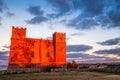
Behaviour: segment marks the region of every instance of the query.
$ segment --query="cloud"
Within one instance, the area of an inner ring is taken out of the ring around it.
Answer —
[[[75,9],[80,9],[82,12],[82,16],[86,15],[84,16],[86,17],[91,17],[95,15],[99,15],[103,13],[104,5],[105,7],[104,0],[72,0],[73,4]],[[96,6],[97,6],[97,7],[96,8]]]
[[[45,15],[44,11],[40,9],[42,8],[39,6],[31,6],[26,10],[35,17],[26,21],[29,24],[41,24],[39,23],[44,22],[50,19],[51,20],[58,19],[58,18],[62,19],[59,21],[61,24],[61,21],[66,21],[63,24],[67,25],[67,27],[71,27],[75,29],[86,30],[95,29],[97,27],[101,27],[106,29],[115,28],[120,28],[120,7],[119,0],[87,0],[47,0],[46,4],[51,4],[49,5],[51,9],[50,9],[51,11],[46,13]],[[64,17],[69,16],[73,16],[73,13],[75,17],[67,17],[67,19]],[[41,18],[43,19],[40,19]]]
[[[101,42],[97,42],[98,44],[103,45],[110,46],[115,45],[119,45],[120,43],[120,37],[112,39],[111,39]]]
[[[7,17],[11,17],[15,15],[14,14],[8,11],[9,9],[7,5],[6,5],[4,1],[6,0],[0,0],[0,13],[4,13],[2,12],[6,10],[7,11],[9,12],[6,13]],[[2,25],[2,17],[0,15],[0,25]]]
[[[36,16],[42,16],[43,15],[43,11],[41,10],[40,6],[31,6],[26,10],[31,14],[32,14]]]
[[[47,0],[53,7],[56,13],[50,14],[48,15],[52,17],[51,18],[55,17],[59,17],[62,16],[71,10],[71,5],[69,0]]]
[[[77,29],[82,29],[87,30],[96,28],[96,26],[102,26],[102,27],[107,29],[111,28],[115,28],[116,27],[120,28],[120,5],[119,3],[120,1],[116,0],[110,0],[112,1],[106,0],[48,0],[48,2],[52,5],[54,9],[53,10],[57,13],[49,14],[50,17],[51,15],[51,18],[58,18],[58,17],[66,15],[66,13],[70,13],[68,12],[72,11],[74,12],[79,11],[79,15],[76,17],[68,21],[67,22],[68,27],[71,27]],[[70,15],[72,14],[67,14]]]
[[[81,33],[74,33],[69,36],[83,36],[85,34]]]
[[[91,18],[92,19],[84,19],[76,18],[72,20],[71,19],[69,24],[68,22],[68,26],[72,27],[76,29],[84,29],[82,30],[92,29],[99,24],[95,21],[95,20]]]
[[[119,5],[120,1],[118,0],[113,0],[113,5],[109,5],[113,7],[110,8],[113,8],[109,10],[108,15],[108,16],[112,22],[112,25],[109,27],[114,27],[112,26],[119,27],[120,25],[120,3]]]
[[[44,22],[48,20],[47,18],[41,16],[37,16],[33,18],[30,20],[25,21],[29,24],[41,24],[39,23]]]
[[[8,56],[7,56],[9,53],[9,51],[5,51],[1,52],[0,50],[0,60],[8,60]]]
[[[15,14],[11,12],[7,12],[6,16],[7,14],[7,17],[11,18],[11,17],[15,16]]]
[[[103,56],[98,56],[87,54],[79,52],[80,53],[74,52],[69,54],[69,51],[67,54],[67,58],[74,58],[87,59],[93,59],[93,58],[95,59],[102,58],[100,59],[104,58],[108,58]]]
[[[104,28],[109,29],[109,28],[112,24],[112,22],[106,14],[106,16],[104,15],[99,15],[101,16],[97,16],[95,19],[98,24],[99,25],[100,25]]]
[[[68,37],[67,36],[66,40],[70,40],[72,38]]]
[[[0,12],[2,13],[4,9],[7,9],[7,6],[5,5],[4,0],[0,0]]]
[[[57,13],[52,15],[52,16],[57,14],[59,16],[63,16],[63,14],[64,14],[71,11],[72,10],[76,10],[80,9],[83,13],[82,17],[83,16],[84,16],[85,13],[85,16],[90,16],[98,14],[101,14],[104,8],[104,2],[100,0],[94,0],[96,1],[92,0],[87,1],[89,0],[47,0],[48,2],[52,4],[52,6],[56,9],[54,10],[59,11]]]
[[[44,11],[42,10],[41,10],[40,6],[31,6],[26,10],[31,14],[35,16],[31,19],[30,20],[26,20],[26,23],[31,24],[41,24],[39,23],[44,22],[48,20],[44,15]]]
[[[81,12],[81,14],[77,17],[72,20],[71,20],[69,24],[72,24],[73,24],[73,21],[77,20],[76,21],[78,22],[74,22],[74,25],[75,26],[71,25],[71,26],[76,29],[89,29],[93,28],[98,25],[102,26],[102,27],[107,29],[111,28],[115,28],[116,27],[120,28],[120,6],[119,2],[120,2],[119,0],[110,0],[112,1],[106,0],[88,0],[90,1],[86,0],[75,0],[74,2],[73,0],[74,6],[75,8],[80,10]],[[90,21],[91,24],[88,23],[89,27],[88,25],[86,28],[83,28],[84,25],[85,27],[87,22],[86,19],[91,19],[91,23]],[[82,22],[81,22],[84,17],[86,23]],[[83,26],[81,25],[82,23],[83,25]]]
[[[71,54],[70,55],[68,51],[67,58],[87,58],[91,56],[88,54],[83,53],[79,53],[75,52]]]
[[[69,21],[69,23],[67,23],[67,25],[76,29],[84,29],[85,30],[94,29],[96,25],[97,26],[100,25],[100,22],[97,21],[95,17],[100,16],[104,13],[104,9],[105,5],[104,0],[72,0],[73,6],[74,4],[74,9],[76,10],[80,10],[80,14],[76,17]]]
[[[102,0],[103,1],[99,0],[48,0],[48,2],[52,4],[56,11],[59,11],[53,14],[49,14],[52,18],[56,18],[55,16],[59,17],[62,16],[71,11],[76,12],[78,10],[80,11],[78,16],[69,21],[67,22],[69,23],[65,23],[70,27],[72,27],[76,29],[90,29],[95,28],[93,27],[99,25],[99,23],[94,19],[93,18],[93,17],[98,16],[102,14],[103,14],[104,9],[105,5],[104,1]]]
[[[0,0],[0,12],[4,11],[3,10],[2,7],[3,9],[3,0]]]
[[[84,45],[67,45],[67,52],[77,52],[86,51],[92,49],[92,46]]]
[[[4,46],[3,44],[3,47],[9,49],[11,47],[5,44]]]
[[[82,36],[86,34],[83,33],[73,33],[69,35],[69,37],[67,36],[66,40],[70,40],[71,38],[71,37],[78,36]]]
[[[116,49],[112,49],[100,50],[94,52],[94,53],[103,54],[112,54],[120,56],[120,48],[114,48]]]
[[[0,0],[0,12],[1,14],[4,10],[5,8],[6,10],[6,7],[4,3],[4,0]],[[0,15],[0,25],[2,25],[1,20],[2,22],[2,17]]]
[[[106,62],[115,62],[119,61],[119,59],[106,57],[102,56],[88,55],[90,54],[80,53],[75,53],[69,54],[68,52],[67,57],[67,61],[70,62],[74,60],[75,61],[78,63],[98,63],[103,62],[101,63]]]
[[[4,68],[7,69],[7,65],[8,65],[8,60],[0,60],[0,66],[3,66]],[[4,66],[3,66],[4,65]]]

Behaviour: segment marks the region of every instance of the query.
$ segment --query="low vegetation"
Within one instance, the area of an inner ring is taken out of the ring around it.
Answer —
[[[95,72],[80,72],[73,71],[69,72],[47,72],[33,73],[28,73],[16,74],[2,75],[0,76],[0,80],[119,80],[120,79],[120,75],[107,74]]]
[[[97,64],[80,64],[79,67],[81,70],[93,71],[93,72],[97,71],[98,72],[111,73],[113,73],[120,74],[120,63],[101,63],[103,64],[99,63]]]
[[[95,64],[79,64],[79,65],[74,61],[70,62],[72,63],[67,63],[67,64],[66,68],[57,68],[53,66],[46,67],[46,71],[48,72],[41,72],[41,70],[39,69],[30,69],[32,68],[23,69],[7,70],[0,71],[0,80],[120,80],[120,63],[111,63]]]

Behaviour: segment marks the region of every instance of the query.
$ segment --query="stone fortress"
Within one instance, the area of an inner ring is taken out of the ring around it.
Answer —
[[[66,65],[66,34],[64,33],[56,32],[53,34],[53,38],[52,40],[48,39],[44,39],[40,38],[42,39],[34,38],[27,38],[26,35],[26,28],[22,28],[22,27],[20,28],[12,26],[12,34],[11,38],[10,53],[8,65],[8,69],[21,68],[40,68],[46,66],[52,66],[61,67]]]

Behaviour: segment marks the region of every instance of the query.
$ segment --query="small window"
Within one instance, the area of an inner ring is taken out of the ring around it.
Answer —
[[[61,36],[60,39],[62,39]]]
[[[20,33],[17,34],[20,35]]]
[[[48,47],[51,45],[47,44],[47,48]]]
[[[34,46],[34,43],[32,43],[32,46]]]
[[[50,53],[48,51],[47,53],[47,58],[49,58],[50,57]]]
[[[50,46],[50,42],[48,42],[47,45],[48,48]]]
[[[32,50],[31,55],[32,59],[34,56],[34,52]]]

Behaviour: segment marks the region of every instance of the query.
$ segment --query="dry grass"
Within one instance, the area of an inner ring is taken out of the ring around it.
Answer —
[[[14,74],[2,75],[0,76],[0,80],[120,80],[120,75],[107,74],[94,72],[49,72],[45,73],[41,72],[42,73],[30,73],[18,74]]]

